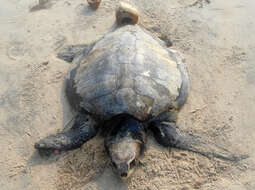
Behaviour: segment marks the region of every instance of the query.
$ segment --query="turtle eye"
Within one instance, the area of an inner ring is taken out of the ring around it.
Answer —
[[[133,168],[135,165],[135,158],[130,164],[130,168]]]

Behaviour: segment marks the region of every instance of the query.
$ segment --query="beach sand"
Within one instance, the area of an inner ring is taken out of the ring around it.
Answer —
[[[139,24],[158,36],[183,55],[189,71],[191,82],[191,88],[190,95],[186,104],[180,112],[178,124],[181,128],[204,137],[208,140],[239,154],[248,154],[249,158],[235,164],[216,159],[209,159],[197,154],[173,149],[167,149],[158,145],[153,138],[149,135],[147,151],[141,160],[143,164],[127,183],[123,183],[114,175],[109,164],[109,159],[104,152],[103,139],[99,136],[85,144],[79,149],[46,159],[40,157],[33,147],[34,143],[39,139],[56,132],[69,124],[74,114],[66,101],[63,88],[63,81],[71,65],[55,57],[62,47],[74,44],[87,44],[96,40],[115,27],[115,10],[118,4],[118,0],[103,0],[98,10],[94,11],[90,8],[85,0],[46,0],[42,1],[30,0],[0,0],[0,146],[1,150],[0,163],[0,190],[7,190],[21,189],[28,190],[142,190],[184,190],[199,189],[212,190],[216,189],[229,190],[250,190],[255,189],[255,82],[255,29],[254,14],[255,2],[238,0],[227,1],[217,0],[145,0],[133,0],[128,1],[137,7],[141,14]]]

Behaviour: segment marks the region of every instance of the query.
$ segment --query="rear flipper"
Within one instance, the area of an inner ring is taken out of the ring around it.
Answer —
[[[150,128],[152,131],[157,142],[162,145],[166,147],[172,147],[197,153],[202,155],[208,158],[212,158],[215,157],[225,161],[237,162],[243,159],[245,159],[249,157],[248,155],[236,154],[233,153],[224,148],[221,147],[215,144],[210,143],[206,143],[203,138],[196,136],[193,135],[187,132],[183,131],[178,128],[174,122],[173,123],[167,122],[159,122],[155,123],[152,123],[151,127]]]
[[[45,156],[43,155],[48,156],[53,153],[58,153],[64,151],[75,149],[80,147],[86,142],[92,138],[96,135],[98,130],[97,129],[95,123],[90,117],[86,115],[78,114],[75,119],[75,121],[72,127],[68,130],[67,131],[63,131],[55,135],[51,135],[35,143],[34,147],[38,150],[40,155]]]
[[[89,45],[83,44],[85,45],[71,45],[64,48],[58,53],[58,58],[59,58],[71,63],[73,61],[74,57],[78,55],[79,54],[85,53],[86,55],[88,48],[89,50]]]

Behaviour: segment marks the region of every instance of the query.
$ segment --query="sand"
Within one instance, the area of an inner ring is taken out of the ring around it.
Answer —
[[[56,132],[69,124],[74,114],[67,103],[63,90],[63,80],[71,65],[55,57],[65,45],[91,43],[115,27],[115,10],[118,0],[103,0],[98,10],[92,11],[85,0],[44,0],[39,3],[35,0],[20,1],[16,0],[5,1],[1,0],[0,14],[0,144],[1,149],[0,164],[0,190],[22,189],[31,190],[37,189],[44,190],[116,190],[182,190],[199,189],[212,190],[216,189],[229,190],[255,189],[255,132],[254,128],[255,102],[255,43],[254,2],[238,0],[229,1],[213,0],[187,0],[183,1],[175,0],[136,0],[129,1],[139,9],[141,16],[139,24],[154,33],[182,54],[188,67],[191,80],[191,89],[188,101],[179,114],[178,124],[181,128],[206,138],[236,153],[248,154],[249,158],[238,163],[234,164],[216,159],[210,159],[190,152],[164,148],[158,145],[149,133],[148,149],[141,161],[143,163],[128,182],[123,183],[112,173],[108,158],[104,152],[103,139],[99,136],[87,143],[79,149],[46,159],[40,157],[32,145],[39,139]]]

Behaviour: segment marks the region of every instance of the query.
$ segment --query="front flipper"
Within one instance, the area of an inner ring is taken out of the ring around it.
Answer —
[[[195,136],[187,132],[181,130],[177,127],[175,123],[165,122],[160,122],[158,123],[153,123],[151,127],[150,128],[152,131],[157,142],[162,145],[166,147],[172,147],[197,153],[209,158],[215,157],[225,161],[237,162],[243,159],[250,157],[247,155],[235,154],[229,151],[228,150],[217,145],[212,143],[208,143],[201,137]]]
[[[85,115],[78,114],[73,125],[69,130],[65,131],[63,131],[55,135],[51,135],[35,143],[34,147],[39,151],[40,155],[44,155],[48,156],[53,153],[75,149],[80,147],[86,142],[92,138],[96,135],[98,130],[97,129],[95,123],[89,116]]]
[[[71,63],[73,61],[74,57],[78,55],[79,54],[85,53],[86,55],[88,48],[89,50],[89,45],[83,44],[85,45],[71,45],[64,48],[58,53],[58,58],[59,58]]]

